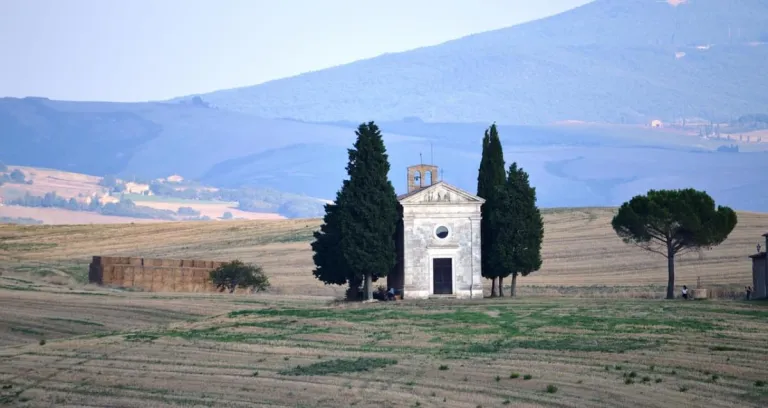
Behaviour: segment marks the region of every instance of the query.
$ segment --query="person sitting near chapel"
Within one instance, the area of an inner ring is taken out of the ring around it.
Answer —
[[[682,298],[684,299],[688,299],[688,290],[686,285],[684,285],[682,289]]]
[[[387,295],[387,299],[390,300],[395,300],[395,291],[394,287],[392,287],[388,290]]]

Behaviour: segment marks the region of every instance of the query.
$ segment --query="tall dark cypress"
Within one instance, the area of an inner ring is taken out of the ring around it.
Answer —
[[[398,203],[394,188],[388,177],[390,166],[382,136],[378,127],[374,122],[360,124],[356,132],[357,139],[352,149],[349,149],[349,162],[347,168],[349,178],[341,201],[338,205],[341,238],[339,247],[351,277],[361,279],[364,285],[366,299],[372,299],[372,276],[385,277],[392,270],[396,263],[395,233],[398,221]]]
[[[342,199],[342,192],[344,187],[337,192],[335,203],[325,205],[325,213],[320,230],[313,233],[315,240],[310,244],[314,252],[313,260],[316,267],[313,271],[313,275],[318,279],[326,284],[343,285],[348,283],[349,269],[345,264],[343,255],[340,250],[339,245],[341,238],[339,213],[338,206]]]
[[[541,250],[544,232],[542,215],[536,205],[536,197],[535,188],[531,187],[528,174],[514,162],[510,167],[505,185],[498,188],[497,204],[499,210],[493,211],[490,221],[498,231],[491,246],[491,252],[494,256],[493,261],[498,269],[500,279],[512,275],[511,296],[515,296],[518,275],[525,276],[540,269],[542,263]]]
[[[481,209],[482,216],[481,225],[481,256],[482,276],[492,280],[491,296],[496,296],[496,279],[499,275],[494,259],[494,255],[492,251],[492,246],[497,230],[491,221],[494,217],[493,213],[497,207],[497,200],[496,196],[497,188],[505,184],[506,176],[503,152],[496,125],[492,124],[485,132],[483,140],[483,151],[478,176],[478,186],[477,195],[486,200]],[[499,294],[503,293],[501,289],[501,282],[499,282]]]

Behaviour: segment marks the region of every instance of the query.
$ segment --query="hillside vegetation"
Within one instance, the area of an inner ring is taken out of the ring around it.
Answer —
[[[599,0],[555,16],[499,30],[476,34],[435,46],[391,54],[253,86],[202,94],[202,98],[215,107],[269,117],[320,121],[343,120],[396,120],[415,116],[427,121],[460,122],[478,121],[511,124],[539,124],[565,120],[577,120],[619,123],[646,123],[653,119],[670,120],[684,116],[724,120],[752,111],[768,112],[768,84],[763,77],[764,61],[768,60],[768,2],[749,0],[696,0],[674,5],[658,0]]]

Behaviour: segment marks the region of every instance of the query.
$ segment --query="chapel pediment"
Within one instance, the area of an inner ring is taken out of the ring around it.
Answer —
[[[398,197],[401,204],[429,204],[434,203],[439,204],[462,203],[478,203],[482,204],[485,200],[467,192],[459,188],[441,181],[429,186]]]

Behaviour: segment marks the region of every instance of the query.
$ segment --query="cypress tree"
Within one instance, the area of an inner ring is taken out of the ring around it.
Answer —
[[[385,277],[394,267],[396,262],[395,234],[398,221],[398,203],[394,188],[388,178],[390,167],[382,136],[374,122],[360,124],[356,133],[357,139],[352,149],[348,149],[349,159],[347,170],[349,177],[343,193],[343,199],[338,203],[340,234],[339,248],[349,275],[348,280],[360,279],[364,285],[366,299],[372,299],[372,282],[374,277]]]
[[[491,296],[496,296],[496,278],[501,277],[495,264],[492,244],[498,231],[492,221],[494,217],[493,213],[497,207],[497,188],[505,184],[506,176],[503,152],[495,122],[485,132],[483,140],[482,158],[479,169],[477,195],[486,200],[481,209],[482,218],[481,223],[481,260],[482,276],[492,280]],[[499,293],[502,294],[501,285],[501,280],[499,280]]]
[[[345,264],[343,256],[339,248],[339,244],[341,240],[338,206],[342,198],[342,192],[344,187],[337,192],[335,203],[325,204],[325,213],[320,230],[313,233],[315,240],[311,244],[312,250],[314,251],[313,260],[316,267],[313,271],[313,275],[318,279],[326,284],[333,285],[343,285],[348,283],[349,270]]]
[[[518,275],[525,276],[540,269],[542,263],[541,252],[544,231],[542,218],[539,210],[536,205],[536,189],[530,186],[528,174],[514,162],[509,168],[506,183],[497,189],[498,194],[496,203],[497,207],[491,216],[490,220],[497,232],[494,240],[491,245],[492,260],[498,268],[500,280],[508,276],[512,275],[511,296],[515,296]]]

